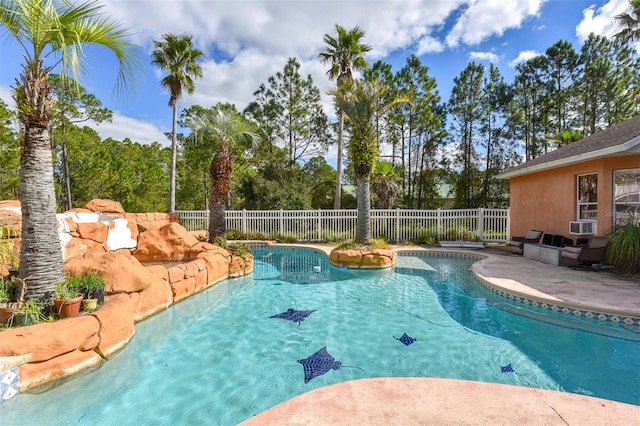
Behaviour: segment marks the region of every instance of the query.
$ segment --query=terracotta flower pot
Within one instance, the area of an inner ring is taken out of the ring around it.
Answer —
[[[58,299],[54,299],[54,303],[56,311],[60,318],[68,318],[75,317],[79,315],[80,308],[83,297],[82,295],[75,298],[66,300]]]
[[[0,307],[0,324],[7,324],[10,318],[14,312],[15,312],[16,308],[2,307]]]

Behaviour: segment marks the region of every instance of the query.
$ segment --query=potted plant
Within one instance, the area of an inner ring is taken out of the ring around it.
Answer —
[[[19,303],[18,306],[12,314],[8,321],[9,326],[18,326],[22,325],[26,326],[36,324],[43,319],[43,307],[38,301],[30,299]]]
[[[19,256],[17,252],[18,250],[13,240],[20,237],[20,232],[10,225],[2,225],[0,228],[0,269],[5,268],[9,274],[9,276],[17,276],[19,263]]]
[[[57,313],[60,318],[68,318],[78,316],[83,295],[75,289],[67,285],[67,281],[63,281],[56,286],[53,297],[54,305]]]
[[[83,296],[82,304],[85,311],[95,310],[98,304],[104,304],[104,294],[105,282],[103,277],[94,272],[84,275],[76,275],[67,277],[65,282],[68,287],[82,294]]]
[[[0,277],[0,324],[6,324],[11,316],[16,309],[9,306],[10,295],[9,297],[10,290],[10,282]]]

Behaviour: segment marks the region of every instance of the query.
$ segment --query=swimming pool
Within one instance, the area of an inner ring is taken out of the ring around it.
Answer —
[[[256,264],[253,276],[225,281],[137,325],[135,337],[123,351],[97,371],[39,395],[22,395],[2,405],[2,423],[17,424],[235,424],[301,393],[333,383],[367,377],[441,377],[503,383],[580,393],[640,405],[640,334],[614,325],[603,325],[594,320],[580,321],[558,313],[525,311],[494,296],[476,283],[468,267],[476,260],[468,257],[401,256],[395,270],[370,271],[346,270],[330,266],[325,256],[299,249],[295,251],[274,248],[270,251],[255,251]],[[303,362],[324,347],[340,366],[305,382]],[[271,317],[289,310],[313,311],[299,323]],[[416,341],[407,346],[398,340],[405,333]],[[557,327],[556,321],[572,327]]]

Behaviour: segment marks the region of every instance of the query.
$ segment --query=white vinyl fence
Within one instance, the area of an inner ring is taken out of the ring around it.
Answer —
[[[372,238],[384,238],[389,242],[424,241],[435,238],[439,241],[472,241],[501,242],[509,240],[509,209],[478,209],[435,210],[371,209],[371,230]],[[226,211],[226,227],[228,232],[233,230],[239,232],[248,239],[260,239],[281,237],[303,241],[331,241],[355,238],[357,210],[278,210],[274,211],[256,210]],[[208,230],[208,211],[176,211],[180,218],[181,224],[188,230]]]

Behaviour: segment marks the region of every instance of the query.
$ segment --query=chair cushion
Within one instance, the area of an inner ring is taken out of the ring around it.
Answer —
[[[539,239],[542,232],[534,230],[529,230],[531,231],[528,231],[525,237],[525,239],[529,240],[532,239]]]
[[[573,259],[577,259],[580,254],[582,250],[582,247],[576,247],[566,246],[568,247],[563,247],[561,251],[561,256],[564,257]]]
[[[607,238],[601,237],[594,237],[589,240],[588,245],[589,248],[602,248],[606,247],[608,240]]]

